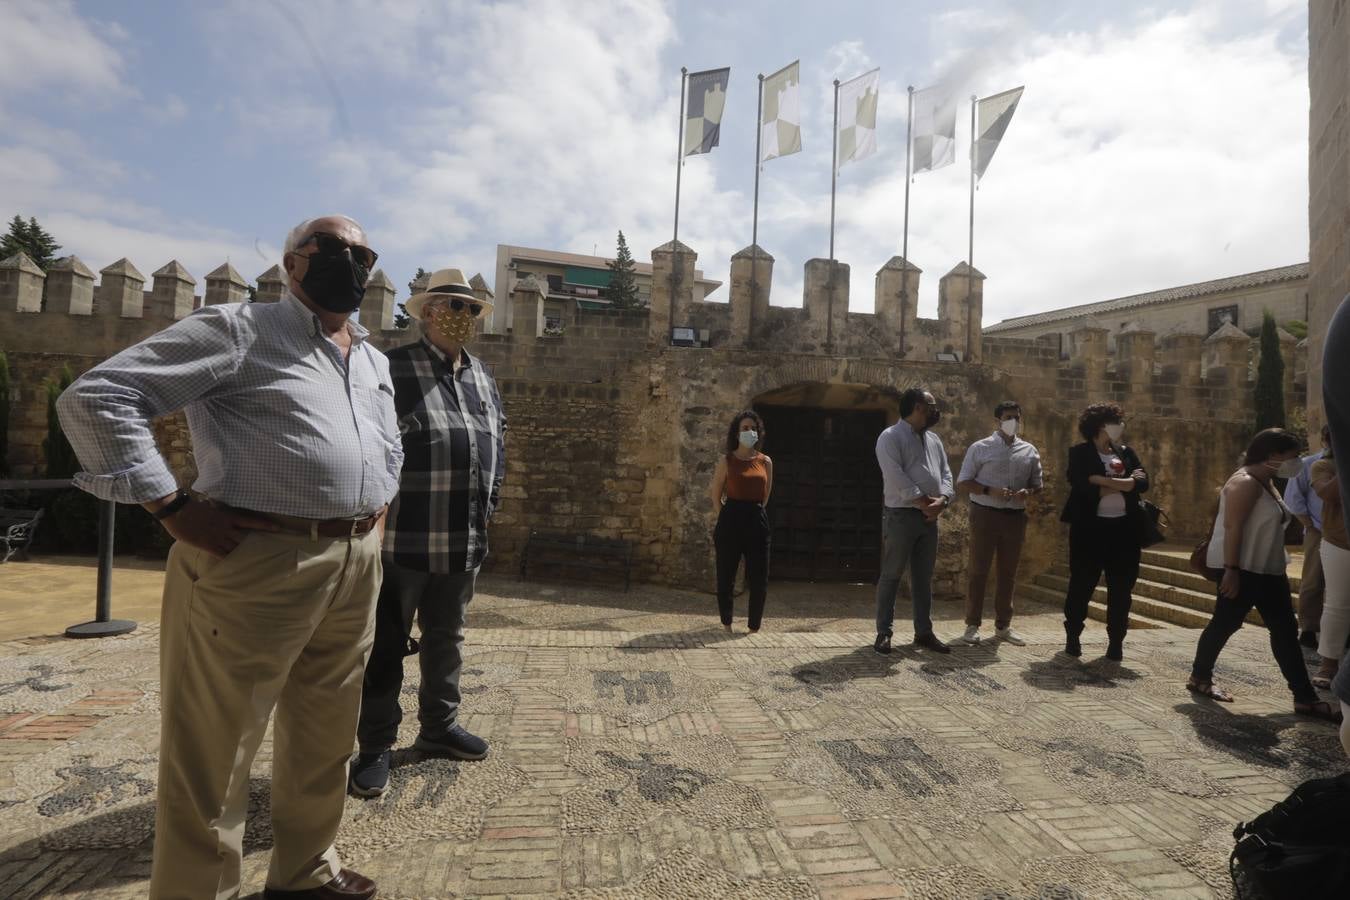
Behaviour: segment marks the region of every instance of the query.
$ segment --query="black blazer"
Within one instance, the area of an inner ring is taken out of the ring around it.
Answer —
[[[1084,442],[1069,448],[1067,479],[1070,485],[1070,494],[1061,515],[1061,521],[1072,524],[1084,524],[1095,521],[1101,495],[1099,486],[1090,483],[1089,478],[1093,475],[1107,476],[1106,471],[1095,446],[1092,442]],[[1127,518],[1138,522],[1140,496],[1150,488],[1147,476],[1132,491],[1124,493]],[[1115,449],[1125,468],[1126,475],[1135,470],[1143,468],[1136,453],[1129,446],[1119,445]]]

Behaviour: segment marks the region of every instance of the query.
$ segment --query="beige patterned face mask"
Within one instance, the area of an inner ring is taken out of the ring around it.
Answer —
[[[475,318],[468,309],[456,312],[446,307],[441,307],[435,313],[430,324],[435,333],[454,344],[465,344],[472,338],[475,328]]]

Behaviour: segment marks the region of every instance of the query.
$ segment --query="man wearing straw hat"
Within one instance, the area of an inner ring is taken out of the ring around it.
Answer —
[[[477,572],[487,552],[487,526],[498,504],[503,473],[505,421],[496,382],[481,362],[465,350],[492,303],[477,297],[459,269],[441,269],[431,275],[426,290],[408,299],[406,312],[421,323],[422,339],[388,352],[404,458],[399,495],[390,505],[383,545],[384,578],[377,605],[375,642],[365,675],[358,733],[359,752],[350,765],[349,788],[356,796],[375,797],[386,792],[401,713],[399,704],[405,655],[418,654],[421,673],[418,701],[420,727],[414,750],[468,760],[485,758],[489,744],[458,724],[465,610],[473,595]],[[414,613],[420,626],[420,642],[410,637]]]

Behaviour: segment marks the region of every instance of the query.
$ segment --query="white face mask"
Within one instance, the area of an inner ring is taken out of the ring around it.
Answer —
[[[1019,430],[1019,421],[1015,419],[1001,421],[1000,428],[1002,433],[1010,437],[1015,436]]]
[[[1124,425],[1119,423],[1114,423],[1105,425],[1105,430],[1110,440],[1114,443],[1119,441],[1123,435]]]
[[[1301,473],[1302,465],[1300,458],[1294,458],[1285,460],[1278,464],[1276,471],[1277,476],[1283,478],[1288,479],[1296,477]]]
[[[741,446],[747,448],[753,448],[759,439],[758,432],[751,430],[748,431],[743,431],[739,433],[739,441]]]

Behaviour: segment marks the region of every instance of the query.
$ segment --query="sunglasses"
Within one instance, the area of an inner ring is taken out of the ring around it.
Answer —
[[[318,254],[326,256],[339,256],[345,251],[350,250],[353,260],[359,265],[367,269],[372,269],[378,258],[378,254],[369,248],[361,245],[353,245],[333,234],[322,232],[315,232],[307,243],[311,241],[315,243]]]
[[[447,306],[454,312],[462,312],[467,308],[471,314],[475,317],[479,316],[483,309],[481,304],[470,302],[456,298],[444,301]]]

